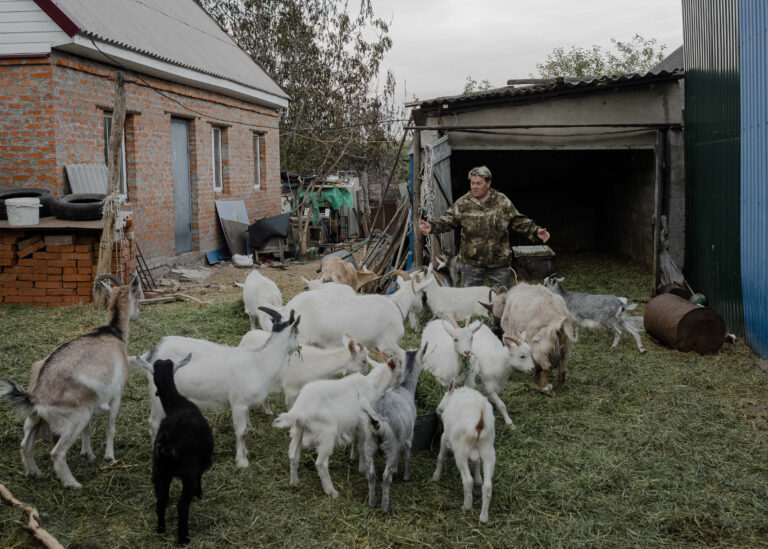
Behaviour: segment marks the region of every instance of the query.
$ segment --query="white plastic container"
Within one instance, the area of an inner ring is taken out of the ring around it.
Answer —
[[[33,197],[21,197],[17,198],[10,198],[5,200],[8,222],[9,226],[20,226],[37,225],[39,222],[39,210],[41,206],[39,198]]]

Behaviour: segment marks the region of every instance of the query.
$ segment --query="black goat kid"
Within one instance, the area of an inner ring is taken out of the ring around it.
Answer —
[[[176,364],[169,360],[156,360],[152,365],[137,355],[136,360],[139,365],[152,373],[157,391],[166,415],[159,427],[154,443],[152,465],[152,479],[155,489],[158,525],[157,530],[159,534],[165,532],[165,513],[169,498],[169,489],[173,477],[181,478],[182,484],[182,492],[177,505],[178,521],[178,543],[183,544],[189,543],[189,507],[193,497],[202,498],[201,480],[202,474],[212,464],[213,438],[211,428],[197,406],[179,393],[174,382],[174,375],[177,370],[189,362],[191,358],[191,353]]]

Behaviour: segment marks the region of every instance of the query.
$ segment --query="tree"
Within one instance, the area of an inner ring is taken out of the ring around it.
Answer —
[[[600,46],[594,45],[590,48],[584,48],[572,46],[568,52],[562,47],[555,48],[545,62],[536,65],[540,78],[569,77],[586,77],[610,74],[645,73],[664,58],[665,45],[657,46],[657,39],[645,39],[637,33],[629,42],[622,42],[615,39],[611,39],[613,50],[603,51]]]
[[[463,93],[470,93],[478,91],[484,91],[495,88],[486,78],[479,83],[470,76],[472,75],[468,75],[465,83]]]
[[[379,74],[383,57],[391,47],[388,23],[374,15],[370,0],[361,0],[359,14],[350,16],[347,3],[336,0],[199,0],[206,9],[291,97],[291,102],[280,121],[280,155],[282,168],[304,174],[332,168],[354,169],[392,163],[391,146],[385,146],[395,138],[402,125],[385,121],[404,118],[403,109],[394,102],[395,81],[393,73],[388,73],[380,90]]]

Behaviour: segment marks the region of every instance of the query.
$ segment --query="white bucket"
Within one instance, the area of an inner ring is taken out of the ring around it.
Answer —
[[[5,200],[8,222],[9,226],[20,226],[35,225],[39,223],[39,210],[41,206],[39,198],[33,197],[22,197],[18,198],[10,198]]]

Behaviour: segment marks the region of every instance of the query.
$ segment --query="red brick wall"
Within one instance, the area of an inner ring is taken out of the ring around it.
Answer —
[[[192,226],[194,247],[201,252],[225,247],[213,200],[244,200],[251,220],[279,213],[280,192],[278,112],[214,93],[127,72],[126,97],[127,110],[126,139],[128,194],[135,225],[136,240],[148,260],[175,256],[173,220],[173,184],[170,125],[172,116],[183,117],[189,121],[192,197]],[[5,172],[14,173],[14,184],[50,188],[57,196],[69,191],[64,172],[64,164],[104,162],[103,114],[114,104],[114,68],[61,52],[55,52],[47,59],[0,60],[0,104],[8,114],[1,120],[3,134],[14,138],[10,141],[0,136],[0,186],[9,186],[10,178]],[[213,192],[211,133],[213,125],[225,126],[227,151],[223,192]],[[266,153],[262,163],[263,176],[261,190],[254,190],[253,132],[264,132]],[[197,112],[191,112],[149,88],[141,78],[167,95]]]

